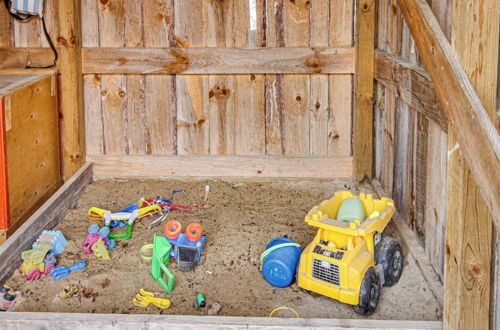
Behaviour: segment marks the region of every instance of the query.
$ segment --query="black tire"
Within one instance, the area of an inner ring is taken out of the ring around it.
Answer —
[[[391,286],[397,283],[401,276],[403,268],[403,254],[402,249],[398,241],[391,237],[384,237],[381,242],[379,248],[377,252],[376,260],[376,264],[381,264],[383,269],[384,275],[384,286]]]
[[[377,307],[380,296],[381,286],[380,279],[378,274],[373,268],[369,268],[365,274],[362,281],[360,289],[359,301],[358,305],[354,306],[354,310],[358,313],[364,315],[369,315],[373,313]]]

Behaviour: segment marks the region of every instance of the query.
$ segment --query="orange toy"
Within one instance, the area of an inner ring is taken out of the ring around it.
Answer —
[[[176,239],[179,235],[181,231],[181,224],[177,221],[172,220],[172,221],[167,222],[164,228],[164,232],[165,236],[169,239]]]
[[[201,238],[202,234],[202,226],[198,223],[192,223],[188,225],[186,229],[186,236],[189,241],[194,242],[198,241]]]

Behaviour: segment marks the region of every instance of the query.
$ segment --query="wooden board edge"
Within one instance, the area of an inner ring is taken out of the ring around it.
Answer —
[[[444,293],[444,285],[439,281],[439,277],[433,269],[416,233],[410,229],[408,225],[401,217],[398,211],[396,210],[393,216],[393,223],[401,239],[403,246],[413,257],[424,278],[428,283],[432,293],[436,300],[441,312],[443,311]],[[384,196],[388,196],[383,189],[381,184],[377,179],[373,179],[371,183],[374,189],[380,197]]]
[[[0,313],[0,322],[8,329],[19,328],[35,324],[41,328],[46,327],[52,329],[66,329],[70,328],[74,330],[91,328],[98,329],[136,329],[140,328],[157,329],[163,329],[167,327],[172,330],[192,328],[193,327],[207,329],[273,329],[278,330],[303,328],[312,329],[442,329],[442,322],[438,321],[383,320],[353,319],[333,319],[277,318],[255,317],[171,315],[148,315],[132,314],[126,315],[100,314],[15,312],[13,313]]]
[[[213,177],[246,177],[277,178],[352,178],[353,170],[352,157],[282,157],[260,156],[135,156],[87,155],[87,161],[94,163],[94,171],[95,177]]]
[[[65,215],[68,210],[74,206],[88,184],[92,181],[93,173],[92,163],[85,163],[67,182],[34,213],[31,217],[0,246],[0,269],[2,270],[0,274],[0,284],[10,277],[19,264],[21,252],[29,248],[43,229],[52,229]]]

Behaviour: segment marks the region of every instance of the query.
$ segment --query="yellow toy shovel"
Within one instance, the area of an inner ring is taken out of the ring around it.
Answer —
[[[161,309],[167,309],[171,306],[171,301],[168,299],[155,297],[155,294],[153,292],[147,291],[141,288],[139,292],[136,296],[132,301],[133,304],[138,307],[145,308],[152,304],[157,307]]]

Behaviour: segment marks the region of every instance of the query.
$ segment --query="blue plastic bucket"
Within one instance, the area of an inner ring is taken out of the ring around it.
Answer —
[[[290,285],[295,277],[297,265],[299,261],[301,253],[302,252],[299,246],[286,246],[275,249],[268,254],[263,261],[262,273],[265,279],[273,286],[282,288]],[[270,241],[266,248],[266,250],[279,244],[298,244],[292,240],[283,237],[279,237]]]

